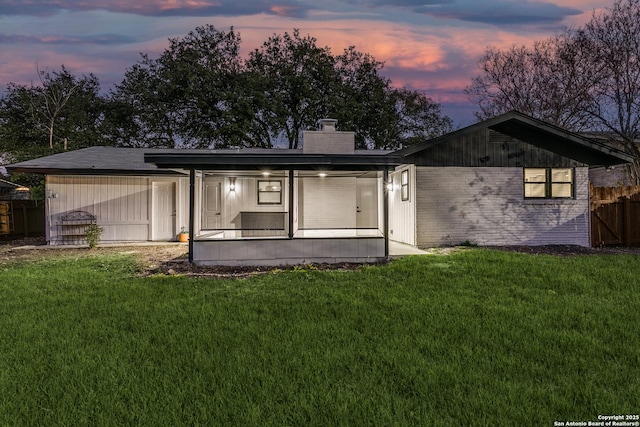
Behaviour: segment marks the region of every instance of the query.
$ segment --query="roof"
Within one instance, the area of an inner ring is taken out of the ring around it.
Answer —
[[[389,151],[379,150],[356,150],[354,154],[342,155],[315,155],[303,154],[302,150],[253,148],[213,150],[205,149],[174,149],[128,148],[95,146],[87,148],[47,156],[6,166],[10,172],[22,172],[46,174],[87,174],[105,175],[109,174],[126,175],[173,175],[185,173],[174,169],[204,168],[209,169],[251,169],[267,167],[274,169],[309,169],[324,168],[338,170],[379,170],[394,167],[400,163],[400,158],[389,157]]]
[[[6,188],[15,189],[23,186],[10,182],[3,179],[0,179],[0,188]]]
[[[633,156],[621,150],[531,117],[516,111],[512,111],[504,114],[455,131],[434,139],[412,145],[396,152],[395,154],[407,157],[434,146],[445,143],[463,134],[473,132],[483,128],[488,128],[538,147],[542,148],[562,156],[593,166],[608,166],[626,163],[633,161]]]
[[[7,166],[7,171],[47,174],[183,175],[185,169],[201,169],[220,170],[224,169],[251,170],[267,168],[277,170],[295,169],[300,170],[388,170],[411,160],[411,156],[422,151],[453,140],[464,134],[486,128],[494,130],[513,138],[585,164],[596,166],[608,166],[631,162],[634,157],[619,149],[549,124],[518,112],[513,111],[428,141],[422,142],[394,152],[381,150],[358,150],[350,154],[304,154],[302,150],[251,148],[215,150],[203,149],[173,149],[93,147],[51,155]]]
[[[144,162],[144,153],[154,149],[142,148],[123,148],[95,146],[87,148],[50,155],[6,166],[8,172],[21,172],[47,174],[91,174],[104,175],[108,174],[129,175],[149,174],[172,175],[179,174],[175,171],[159,169],[155,165]],[[155,149],[159,151],[172,151],[170,150]]]

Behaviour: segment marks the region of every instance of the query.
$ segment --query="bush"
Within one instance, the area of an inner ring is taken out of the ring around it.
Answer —
[[[85,236],[88,244],[91,249],[97,247],[99,241],[102,233],[104,229],[96,224],[91,224],[86,228],[85,232]]]

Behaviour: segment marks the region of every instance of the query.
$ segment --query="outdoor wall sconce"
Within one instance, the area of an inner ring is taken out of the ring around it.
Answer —
[[[234,177],[230,177],[229,180],[229,188],[230,192],[235,192],[235,188],[236,178]]]
[[[386,188],[387,186],[387,191],[392,192],[394,191],[394,186],[392,182],[388,182]]]

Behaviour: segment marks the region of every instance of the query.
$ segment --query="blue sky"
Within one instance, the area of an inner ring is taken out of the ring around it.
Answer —
[[[37,80],[36,63],[40,69],[57,70],[63,64],[76,75],[92,73],[99,77],[104,90],[121,81],[124,71],[140,59],[140,52],[155,57],[168,46],[168,38],[182,37],[197,26],[211,24],[222,31],[232,27],[241,33],[243,53],[256,49],[273,33],[291,32],[295,28],[318,39],[318,44],[331,47],[333,53],[338,54],[351,45],[385,63],[383,72],[395,85],[421,90],[443,106],[444,112],[454,119],[456,127],[472,124],[474,107],[462,92],[478,72],[476,64],[487,47],[508,48],[552,36],[566,26],[578,26],[589,20],[593,13],[612,6],[615,0],[332,0],[314,1],[290,0],[0,0],[0,91],[10,82],[26,84]]]

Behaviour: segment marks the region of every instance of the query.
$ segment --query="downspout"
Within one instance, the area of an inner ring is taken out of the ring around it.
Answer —
[[[385,169],[383,172],[383,213],[384,241],[385,259],[389,260],[389,192],[387,187],[389,178],[389,172]]]
[[[195,214],[194,210],[195,196],[195,169],[190,169],[189,184],[189,230],[188,253],[188,257],[189,263],[193,263],[193,243],[195,235],[195,228],[194,224]]]

